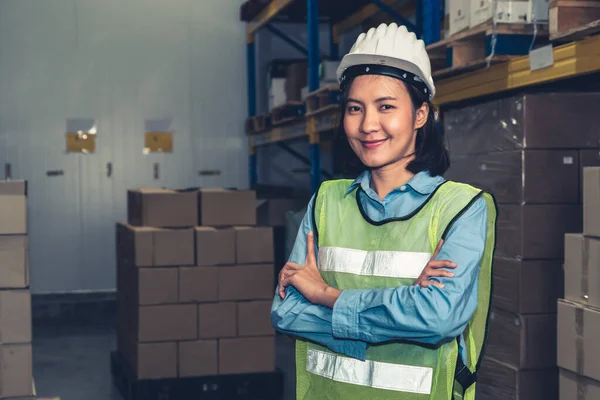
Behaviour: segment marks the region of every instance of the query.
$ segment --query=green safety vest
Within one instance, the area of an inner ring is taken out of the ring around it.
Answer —
[[[478,198],[483,197],[487,203],[488,219],[486,243],[481,261],[478,282],[478,306],[463,334],[468,356],[466,367],[458,353],[458,340],[451,340],[435,346],[429,346],[403,341],[397,341],[368,346],[365,361],[337,354],[322,346],[299,339],[296,343],[297,399],[426,400],[474,399],[476,372],[485,347],[492,281],[492,262],[495,243],[496,205],[491,195],[468,185],[447,181],[438,186],[425,203],[408,216],[379,222],[371,220],[363,210],[359,197],[360,188],[345,196],[351,180],[325,181],[318,190],[313,210],[315,232],[319,249],[319,269],[327,284],[341,290],[376,288],[388,288],[412,285],[430,259],[439,241],[444,238],[452,225]]]

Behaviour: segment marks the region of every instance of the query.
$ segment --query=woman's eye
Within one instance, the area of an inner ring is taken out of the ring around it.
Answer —
[[[358,112],[360,111],[360,107],[356,106],[351,106],[349,107],[348,108],[348,112]]]
[[[382,105],[381,108],[383,110],[389,110],[395,108],[391,105]]]

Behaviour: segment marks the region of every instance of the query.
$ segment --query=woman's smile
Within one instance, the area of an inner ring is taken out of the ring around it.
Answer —
[[[374,149],[378,147],[386,141],[388,140],[387,137],[386,139],[374,140],[361,140],[361,145],[362,143],[363,147],[370,150],[370,149]]]

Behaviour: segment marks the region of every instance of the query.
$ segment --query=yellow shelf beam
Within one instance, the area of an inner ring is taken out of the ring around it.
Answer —
[[[339,38],[340,35],[352,28],[357,26],[367,19],[383,11],[377,5],[373,4],[369,4],[364,7],[360,10],[334,25],[333,28],[333,34],[334,38]],[[389,6],[393,6],[398,0],[382,0],[383,3]]]
[[[498,93],[509,90],[541,84],[595,72],[600,71],[600,36],[593,36],[581,41],[574,42],[557,47],[553,50],[554,62],[552,66],[541,70],[531,71],[528,56],[520,57],[502,64],[498,64],[487,69],[439,81],[437,85],[437,94],[434,100],[437,106],[477,97]]]
[[[257,17],[247,24],[247,35],[250,36],[254,35],[254,33],[271,20],[291,4],[295,0],[273,0]]]

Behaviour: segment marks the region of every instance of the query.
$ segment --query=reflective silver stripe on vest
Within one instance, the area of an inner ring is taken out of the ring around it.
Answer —
[[[363,361],[309,348],[307,355],[307,372],[340,382],[387,390],[425,394],[431,394],[433,368],[403,365],[371,361]]]
[[[431,257],[431,253],[417,252],[389,251],[365,251],[345,248],[333,247],[321,247],[319,250],[319,269],[323,271],[340,272],[348,273],[365,276],[372,276],[402,278],[418,278]]]

